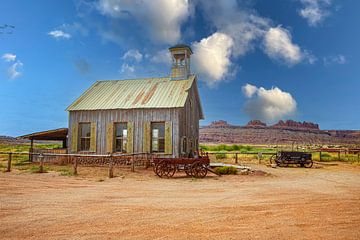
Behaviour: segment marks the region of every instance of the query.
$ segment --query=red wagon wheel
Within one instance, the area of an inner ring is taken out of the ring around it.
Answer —
[[[169,178],[173,176],[175,174],[176,168],[175,164],[174,164],[167,160],[161,160],[155,167],[155,171],[156,175],[162,178],[164,177]]]
[[[205,165],[199,161],[197,161],[193,163],[191,167],[191,176],[195,177],[196,178],[204,178],[207,174],[207,169]]]

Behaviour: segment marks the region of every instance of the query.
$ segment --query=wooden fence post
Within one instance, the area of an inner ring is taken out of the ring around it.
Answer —
[[[43,164],[44,166],[44,156],[41,154],[37,157],[41,159],[40,160],[39,173],[43,173],[44,171]]]
[[[340,160],[340,151],[338,151],[338,160]]]
[[[235,163],[238,164],[238,153],[235,153]]]
[[[109,163],[109,178],[113,178],[114,177],[113,174],[113,161],[112,156],[110,156]]]
[[[261,163],[262,157],[262,152],[259,152],[258,155],[259,165]]]
[[[149,169],[148,168],[150,164],[149,163],[148,157],[148,153],[145,153],[145,169]]]
[[[135,172],[135,165],[134,160],[134,156],[132,156],[131,161],[131,171],[134,172]]]
[[[73,164],[73,174],[76,175],[78,174],[77,169],[77,157],[74,157]]]
[[[10,172],[11,170],[11,165],[12,157],[12,153],[9,153],[8,159],[8,163],[6,172]]]
[[[319,155],[319,161],[323,160],[322,159],[322,154],[320,150]]]

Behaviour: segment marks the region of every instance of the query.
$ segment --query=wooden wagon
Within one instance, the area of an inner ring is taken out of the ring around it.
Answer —
[[[176,171],[184,171],[187,176],[198,178],[204,178],[207,174],[208,171],[214,172],[209,168],[210,164],[210,160],[207,154],[202,154],[201,156],[193,158],[183,158],[185,157],[177,158],[153,158],[154,167],[154,171],[156,175],[162,178],[169,178],[174,175]]]

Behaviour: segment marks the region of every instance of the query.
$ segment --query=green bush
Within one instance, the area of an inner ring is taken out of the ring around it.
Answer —
[[[219,153],[215,155],[217,160],[224,159],[226,159],[226,154],[224,153]]]
[[[217,167],[215,170],[215,172],[221,175],[224,175],[237,174],[237,169],[235,167],[229,166],[224,166],[220,167]]]

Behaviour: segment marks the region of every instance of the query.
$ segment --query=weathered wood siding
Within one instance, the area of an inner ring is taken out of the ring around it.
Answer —
[[[185,155],[188,155],[192,151],[197,150],[195,144],[197,140],[198,143],[199,135],[199,128],[200,112],[200,108],[199,97],[197,91],[197,83],[195,80],[193,84],[189,91],[189,96],[185,104],[185,107],[180,110],[180,116],[179,135],[180,139],[179,140],[179,150],[181,154],[182,148],[182,137],[186,137],[187,141],[187,147]],[[190,144],[192,144],[192,149],[190,149]]]
[[[106,154],[108,150],[107,147],[107,125],[116,122],[133,122],[133,129],[134,133],[133,146],[134,152],[143,152],[143,138],[144,134],[143,130],[144,126],[144,122],[172,122],[172,156],[179,156],[180,139],[179,134],[179,114],[182,108],[175,108],[171,109],[141,109],[119,110],[107,110],[85,111],[71,111],[69,115],[69,143],[75,142],[72,139],[72,127],[77,125],[77,123],[83,122],[96,123],[96,153],[101,154]]]

